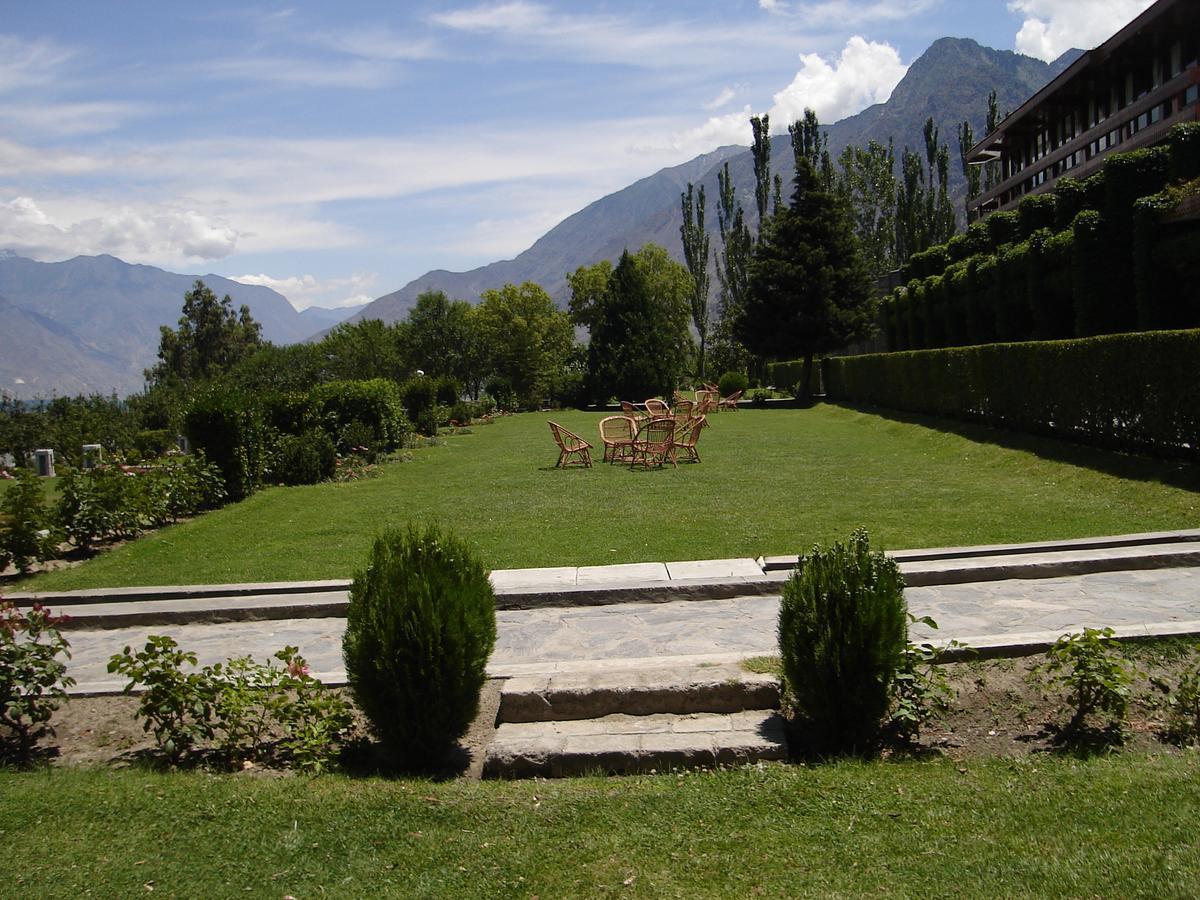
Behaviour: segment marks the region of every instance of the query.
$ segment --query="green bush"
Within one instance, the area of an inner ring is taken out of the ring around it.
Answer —
[[[498,410],[506,412],[516,411],[518,404],[517,397],[510,380],[502,376],[493,376],[486,381],[484,389],[486,395],[492,398]]]
[[[826,394],[833,399],[981,422],[990,426],[1057,437],[1127,451],[1196,458],[1200,453],[1200,393],[1194,389],[1200,363],[1200,330],[1140,333],[1061,341],[1033,342],[832,358],[827,361]]]
[[[1072,716],[1059,733],[1060,740],[1069,741],[1078,735],[1089,717],[1099,713],[1107,713],[1118,728],[1123,724],[1131,692],[1134,673],[1113,640],[1114,633],[1111,628],[1097,629],[1085,628],[1082,632],[1062,635],[1047,653],[1047,660],[1039,668],[1048,674],[1051,684],[1066,689],[1066,703],[1072,710]]]
[[[355,575],[350,594],[342,652],[353,697],[379,735],[388,753],[402,766],[420,769],[436,767],[474,719],[496,635],[494,596],[487,573],[466,544],[433,526],[422,531],[411,525],[406,531],[388,530],[375,540],[366,568]]]
[[[880,552],[871,553],[866,530],[855,530],[847,546],[837,542],[829,549],[815,547],[810,555],[801,557],[797,570],[783,587],[778,630],[785,686],[794,703],[796,715],[813,750],[821,754],[869,750],[878,735],[890,702],[892,685],[906,648],[907,609],[903,593],[903,581],[895,562]]]
[[[718,382],[718,388],[719,392],[722,397],[727,397],[737,391],[746,391],[749,386],[749,381],[747,375],[742,372],[730,371],[722,374]],[[768,375],[768,379],[773,378],[769,370]]]
[[[171,429],[151,429],[137,432],[134,438],[133,446],[142,459],[162,456],[176,447],[175,435]]]
[[[1076,336],[1083,337],[1114,332],[1119,318],[1116,306],[1123,301],[1110,279],[1111,266],[1110,231],[1103,214],[1092,210],[1084,210],[1078,214],[1073,225],[1072,289],[1074,300]]]
[[[1193,652],[1192,659],[1181,675],[1178,683],[1168,698],[1166,732],[1171,739],[1183,745],[1191,745],[1200,740],[1200,653]]]
[[[445,376],[436,380],[435,387],[435,397],[436,403],[448,407],[452,407],[461,400],[462,391],[461,384],[451,376]]]
[[[275,465],[276,481],[289,486],[315,484],[333,477],[336,468],[337,454],[333,441],[326,432],[320,429],[312,429],[300,435],[285,435],[279,442]]]
[[[1056,202],[1054,228],[1060,231],[1071,228],[1076,216],[1085,210],[1099,211],[1103,205],[1105,193],[1105,174],[1103,168],[1083,181],[1067,176],[1055,182],[1054,194]]]
[[[470,425],[476,414],[475,404],[465,401],[458,401],[450,407],[448,415],[448,421],[452,423],[456,423],[460,426]]]
[[[10,756],[20,760],[27,759],[36,741],[51,728],[48,723],[53,713],[67,697],[66,689],[76,682],[66,674],[66,665],[58,656],[70,658],[69,643],[60,633],[59,626],[66,620],[66,616],[54,616],[37,602],[26,613],[0,598],[0,751],[0,756]]]
[[[58,540],[57,529],[46,506],[41,480],[28,469],[16,469],[15,482],[0,498],[0,572],[13,563],[21,573],[28,573],[31,564],[55,557]]]
[[[1044,228],[1054,228],[1057,204],[1055,196],[1051,192],[1025,196],[1019,203],[1016,210],[1018,218],[1019,234],[1019,240],[1026,240],[1037,231]]]
[[[1179,123],[1170,130],[1168,138],[1169,156],[1169,168],[1168,177],[1173,182],[1184,181],[1200,177],[1200,122]]]
[[[315,427],[321,427],[321,413],[311,393],[291,392],[277,392],[264,395],[261,399],[261,407],[263,419],[268,426],[285,435],[299,435]]]
[[[389,451],[401,446],[410,427],[404,413],[401,393],[394,381],[382,378],[360,381],[335,381],[318,386],[313,393],[313,399],[322,416],[339,451],[346,452],[353,446],[348,437],[351,430],[355,431],[354,440],[361,445],[363,428],[369,429],[370,439],[366,446],[373,451]],[[350,426],[363,426],[352,430]]]
[[[800,397],[804,372],[804,359],[770,363],[766,366],[767,382],[781,390],[793,392],[793,396]],[[814,361],[809,383],[809,396],[820,393],[821,389],[819,361]],[[724,397],[729,395],[722,392]]]
[[[1042,340],[1071,338],[1075,330],[1075,315],[1071,271],[1074,234],[1070,229],[1054,234],[1046,228],[1030,237],[1030,285],[1029,302],[1033,315],[1033,338]]]
[[[256,405],[241,394],[215,387],[194,395],[184,414],[184,431],[194,449],[202,451],[207,459],[220,470],[228,497],[235,502],[247,497],[261,486],[269,457],[269,432]]]
[[[1020,221],[1017,211],[994,212],[982,221],[986,225],[991,244],[991,248],[993,252],[1005,244],[1017,241],[1020,237]]]
[[[68,539],[80,548],[89,549],[101,540],[129,539],[137,536],[152,521],[151,500],[146,480],[138,476],[128,475],[117,467],[103,466],[85,470],[69,470],[60,477],[57,518]]]

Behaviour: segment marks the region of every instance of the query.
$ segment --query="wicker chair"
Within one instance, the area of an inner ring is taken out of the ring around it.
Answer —
[[[666,461],[670,461],[673,467],[677,465],[674,456],[675,419],[668,417],[651,419],[641,424],[633,442],[631,460],[631,468],[640,466],[647,469],[653,466],[661,467]]]
[[[701,462],[700,457],[696,446],[701,432],[707,425],[707,417],[702,416],[691,419],[681,430],[677,430],[677,436],[674,441],[673,458],[677,457],[682,450],[685,461]]]
[[[721,398],[718,403],[718,409],[732,411],[737,411],[739,402],[743,394],[743,390],[737,390],[727,397]]]
[[[652,398],[645,401],[644,405],[648,414],[651,419],[667,417],[671,416],[671,412],[669,407],[663,400],[656,398]]]
[[[622,411],[622,415],[632,419],[636,424],[643,419],[648,418],[644,410],[640,410],[632,402],[622,400],[620,403]]]
[[[713,391],[703,390],[696,392],[697,399],[696,406],[692,413],[696,416],[705,416],[718,410],[719,392]]]
[[[674,416],[678,424],[685,422],[694,416],[695,403],[687,399],[681,399],[676,402],[674,409]]]
[[[616,415],[603,418],[599,424],[600,437],[604,446],[604,452],[603,461],[608,462],[626,461],[631,458],[633,450],[633,442],[637,429],[634,419],[623,415]]]
[[[675,390],[673,393],[673,400],[676,406],[677,405],[682,402],[692,402],[692,398],[689,398],[679,390]]]
[[[548,423],[560,450],[559,458],[556,467],[567,468],[571,463],[572,457],[577,457],[576,462],[586,467],[591,467],[590,449],[592,445],[577,435],[550,420]]]

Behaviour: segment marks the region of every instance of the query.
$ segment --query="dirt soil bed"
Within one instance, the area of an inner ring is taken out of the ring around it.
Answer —
[[[945,668],[956,696],[946,715],[926,728],[916,748],[884,747],[883,756],[907,753],[939,754],[958,760],[985,757],[1017,757],[1046,752],[1180,752],[1165,737],[1167,687],[1173,688],[1195,652],[1186,642],[1160,642],[1126,647],[1132,665],[1138,670],[1125,727],[1108,729],[1100,719],[1077,741],[1064,748],[1058,732],[1069,718],[1061,692],[1049,686],[1045,674],[1037,670],[1044,656],[947,664]],[[128,766],[153,757],[153,740],[134,717],[137,699],[128,696],[74,697],[54,715],[55,734],[42,740],[40,757],[57,766],[92,765]],[[479,714],[445,773],[454,777],[479,778],[485,749],[495,729],[501,681],[494,679],[485,685]],[[353,768],[372,767],[369,742],[364,757],[361,748]]]

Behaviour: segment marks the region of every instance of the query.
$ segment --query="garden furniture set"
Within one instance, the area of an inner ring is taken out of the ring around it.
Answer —
[[[674,411],[662,399],[652,398],[641,404],[621,400],[621,414],[604,417],[598,425],[603,450],[603,461],[628,463],[631,468],[661,467],[668,462],[677,467],[678,460],[701,462],[697,446],[701,432],[707,425],[707,414],[723,409],[736,410],[741,394],[740,390],[723,399],[717,390],[708,390],[697,390],[695,401],[675,391]],[[549,425],[561,453],[555,467],[565,468],[573,464],[591,468],[590,443],[552,420]]]

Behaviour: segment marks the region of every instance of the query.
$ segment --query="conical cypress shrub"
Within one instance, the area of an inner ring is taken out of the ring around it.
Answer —
[[[379,735],[386,752],[403,767],[418,769],[436,768],[471,723],[478,710],[480,692],[486,678],[485,668],[496,639],[494,595],[486,571],[463,542],[433,526],[422,531],[410,525],[407,530],[388,530],[375,540],[366,569],[356,573],[350,592],[343,656],[353,697]]]
[[[829,550],[816,546],[810,555],[801,557],[798,568],[783,587],[778,632],[786,688],[793,700],[801,733],[813,751],[823,754],[864,752],[873,745],[889,706],[890,688],[906,647],[907,609],[903,594],[903,581],[895,562],[881,552],[871,553],[867,532],[860,528],[853,533],[848,546],[836,542]]]

